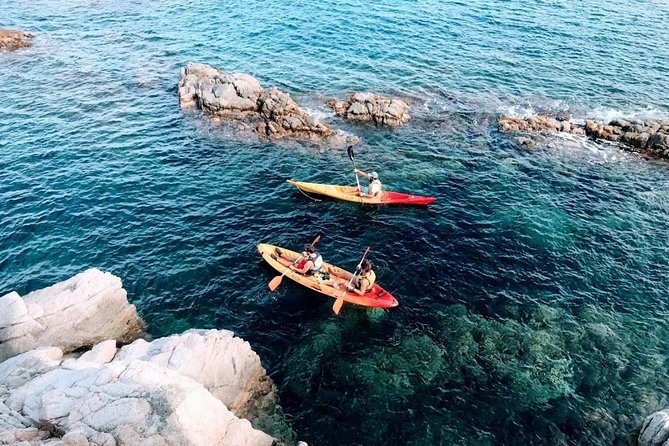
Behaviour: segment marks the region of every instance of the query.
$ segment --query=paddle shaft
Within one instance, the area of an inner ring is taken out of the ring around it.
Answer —
[[[353,170],[356,177],[356,181],[359,193],[360,192],[362,192],[361,189],[358,176],[355,165],[355,160],[353,155],[352,146],[349,146],[348,150],[347,152],[353,164]]]
[[[348,283],[347,288],[352,284],[354,278],[357,276],[361,269],[362,265],[363,262],[371,247],[367,247],[360,261],[356,267],[355,271],[353,275],[350,279]]]
[[[369,245],[365,251],[356,268],[354,273],[351,277],[347,285],[347,289],[352,284],[353,280],[358,274],[362,268],[362,264],[364,260],[370,249]],[[340,296],[336,300],[332,307],[335,314],[338,315],[344,302],[344,297],[347,291],[348,290],[344,290]]]

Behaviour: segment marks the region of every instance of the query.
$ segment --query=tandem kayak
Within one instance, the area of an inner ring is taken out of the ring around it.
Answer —
[[[315,275],[306,276],[291,270],[270,256],[275,253],[276,246],[262,243],[257,245],[257,250],[266,262],[280,273],[285,273],[285,276],[298,283],[317,292],[337,299],[341,299],[345,302],[366,307],[381,308],[391,308],[396,307],[400,304],[393,296],[377,284],[373,285],[370,291],[362,295],[336,288],[333,284],[331,280],[325,280]],[[331,278],[339,276],[346,271],[336,266],[323,262],[321,269],[324,272],[329,274]],[[282,248],[280,248],[285,257],[295,259],[299,257],[299,253]]]
[[[389,191],[382,191],[380,197],[359,197],[357,187],[353,186],[345,186],[303,182],[291,179],[286,181],[295,186],[302,191],[306,193],[311,193],[326,196],[342,200],[373,205],[426,205],[436,200],[435,198]]]

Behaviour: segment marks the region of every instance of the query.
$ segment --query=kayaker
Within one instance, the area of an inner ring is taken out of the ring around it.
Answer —
[[[290,269],[303,275],[312,275],[320,271],[323,263],[322,256],[317,252],[312,244],[304,244],[304,250],[296,264],[295,259],[286,256],[284,252],[277,247],[274,254],[270,256],[274,258],[282,264]]]
[[[364,191],[359,191],[360,196],[373,197],[380,197],[382,190],[382,185],[379,179],[379,174],[375,171],[373,171],[369,174],[356,168],[355,172],[365,177],[369,180],[369,184]]]
[[[365,294],[371,289],[374,284],[377,276],[373,270],[373,265],[369,260],[365,259],[361,266],[361,271],[359,275],[355,276],[349,272],[347,277],[341,277],[333,279],[336,288],[341,288],[341,285],[345,285],[348,291],[361,295]],[[353,280],[350,279],[354,276]]]

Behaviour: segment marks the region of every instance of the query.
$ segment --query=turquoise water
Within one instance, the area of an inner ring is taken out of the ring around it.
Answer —
[[[154,336],[195,327],[228,328],[250,341],[280,389],[283,407],[299,438],[316,445],[449,444],[625,444],[646,414],[666,406],[669,267],[669,166],[579,139],[558,139],[529,152],[495,129],[497,115],[563,111],[577,118],[668,117],[669,7],[665,2],[511,2],[191,2],[3,2],[0,26],[35,32],[33,48],[0,56],[0,295],[14,289],[23,295],[93,266],[118,274]],[[285,178],[352,184],[351,164],[343,150],[323,150],[306,144],[235,140],[220,129],[178,109],[176,94],[179,68],[192,60],[254,75],[265,86],[279,85],[308,110],[363,141],[356,151],[358,167],[379,171],[387,187],[434,196],[439,200],[428,209],[365,208],[332,201],[312,202],[287,186]],[[346,307],[339,318],[331,313],[332,301],[284,281],[277,293],[268,293],[267,282],[274,276],[253,249],[260,241],[295,247],[322,231],[321,250],[326,259],[352,269],[367,244],[381,284],[398,298],[401,307],[387,312]],[[323,103],[361,89],[412,99],[412,122],[399,129],[378,129],[337,121]]]

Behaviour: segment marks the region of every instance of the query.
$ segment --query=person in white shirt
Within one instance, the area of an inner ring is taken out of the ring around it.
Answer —
[[[376,197],[380,198],[382,191],[382,185],[377,172],[373,171],[369,174],[356,168],[355,172],[365,177],[369,180],[369,184],[364,191],[359,191],[360,196],[373,198]]]

